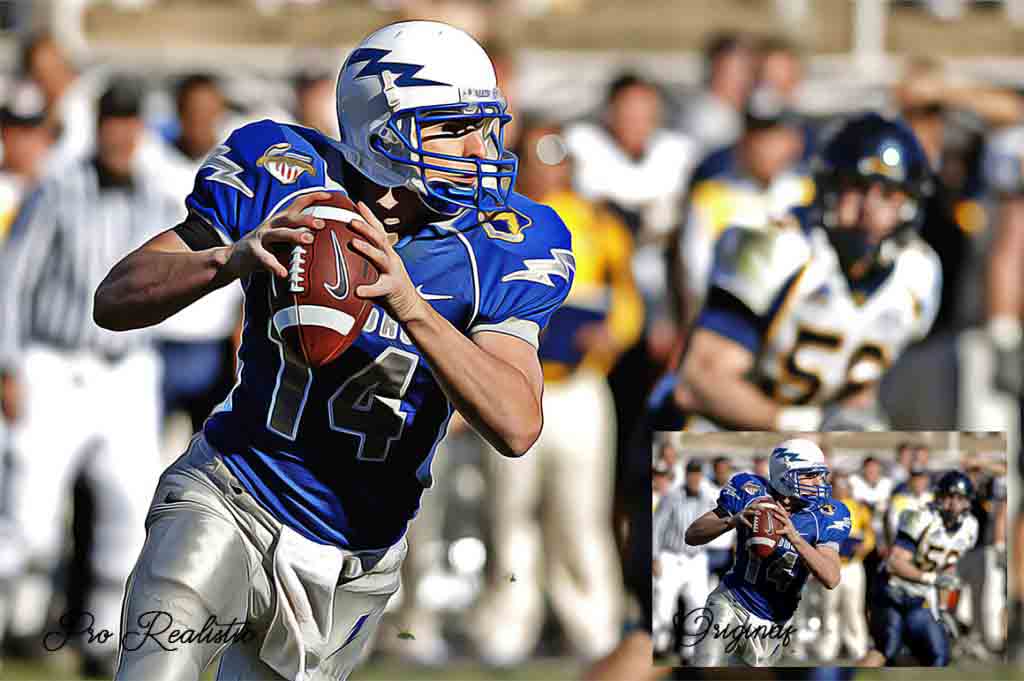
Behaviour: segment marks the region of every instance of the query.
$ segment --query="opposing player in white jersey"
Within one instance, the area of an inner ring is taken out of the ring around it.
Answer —
[[[728,229],[717,242],[708,295],[683,359],[673,392],[663,390],[661,406],[654,404],[654,429],[670,428],[705,429],[811,430],[834,426],[837,413],[872,412],[878,380],[908,344],[925,336],[934,321],[939,301],[941,270],[937,256],[915,233],[921,218],[920,198],[927,192],[930,173],[925,155],[912,132],[904,124],[869,113],[849,121],[824,148],[816,163],[817,196],[810,210],[798,212],[800,228],[755,231],[741,228]],[[845,423],[846,429],[862,429],[865,423]]]
[[[881,666],[892,661],[906,644],[919,663],[926,666],[946,666],[950,661],[951,643],[940,598],[946,591],[958,589],[957,562],[964,553],[973,548],[978,538],[978,521],[970,512],[974,489],[970,478],[957,471],[949,471],[936,484],[936,500],[924,508],[906,510],[901,516],[897,534],[881,576],[880,603],[873,604],[872,627],[875,646],[861,662],[862,666]]]
[[[773,666],[796,641],[796,628],[791,624],[808,577],[812,575],[828,589],[834,589],[840,582],[840,547],[850,534],[851,524],[848,507],[831,497],[830,474],[822,452],[816,444],[803,438],[781,442],[770,456],[770,479],[747,473],[736,474],[722,490],[716,508],[699,517],[686,531],[686,544],[702,545],[735,528],[737,535],[737,550],[733,565],[717,589],[709,596],[704,611],[693,611],[684,618],[684,626],[690,622],[700,625],[699,633],[682,644],[695,646],[694,664],[703,668],[741,664],[752,666]],[[751,525],[758,508],[770,503],[774,520],[782,528],[781,537],[770,556],[762,559],[753,551]]]

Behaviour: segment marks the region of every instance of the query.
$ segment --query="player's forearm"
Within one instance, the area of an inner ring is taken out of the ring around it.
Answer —
[[[901,556],[894,550],[887,562],[887,566],[890,573],[907,580],[927,584],[934,583],[935,573],[928,573],[914,566],[910,560]]]
[[[721,518],[711,513],[700,517],[687,528],[684,539],[687,544],[693,546],[705,545],[735,527],[733,518]]]
[[[714,420],[740,430],[776,430],[776,422],[780,409],[755,386],[740,375],[722,372],[694,370],[688,363],[683,363],[683,381],[678,382],[675,395],[677,404],[685,411],[697,411]],[[696,404],[687,404],[692,399]]]
[[[213,248],[207,250],[174,252],[140,249],[127,256],[113,268],[97,289],[94,299],[94,321],[103,328],[118,331],[147,327],[160,322],[181,310],[211,291],[227,284],[231,279],[223,274],[228,255],[228,248]]]
[[[428,304],[423,303],[421,312],[411,316],[404,324],[407,333],[427,359],[432,371],[448,398],[464,418],[504,456],[520,456],[530,448],[540,434],[542,423],[541,407],[523,373],[506,362],[493,356],[457,330]]]
[[[807,565],[810,572],[827,588],[831,590],[837,587],[840,581],[840,571],[841,565],[837,554],[825,553],[809,543],[801,536],[797,535],[795,539],[791,538],[794,547]]]

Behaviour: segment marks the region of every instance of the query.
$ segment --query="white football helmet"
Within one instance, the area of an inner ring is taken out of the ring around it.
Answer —
[[[503,130],[511,118],[497,85],[493,65],[482,47],[468,33],[443,23],[431,21],[403,21],[378,30],[362,41],[346,60],[340,71],[337,87],[337,111],[341,138],[339,146],[347,160],[374,183],[386,187],[403,186],[417,193],[435,211],[452,215],[466,208],[493,212],[505,208],[517,174],[517,157],[504,149]],[[424,127],[450,121],[460,121],[470,125],[479,123],[486,150],[484,159],[424,151],[420,132]],[[429,168],[465,180],[461,182],[438,179],[427,181],[425,173]]]
[[[828,481],[829,470],[825,462],[824,454],[814,442],[806,439],[791,439],[781,443],[772,451],[769,462],[770,483],[774,490],[782,496],[799,498],[812,504],[831,497],[832,491]],[[800,477],[822,473],[826,476],[824,483],[819,485],[805,484],[800,481]]]

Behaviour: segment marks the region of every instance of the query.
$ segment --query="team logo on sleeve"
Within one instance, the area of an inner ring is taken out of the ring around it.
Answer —
[[[504,283],[517,280],[530,281],[548,286],[555,287],[553,276],[560,277],[568,282],[570,278],[570,273],[575,271],[575,261],[572,252],[566,249],[553,248],[549,250],[553,258],[545,259],[523,259],[525,269],[512,272],[503,276],[501,280]]]
[[[835,514],[836,510],[835,506],[831,504],[827,503],[819,507],[822,514],[827,516],[831,516]]]
[[[742,489],[749,495],[753,495],[761,493],[761,486],[754,482],[748,482],[744,484]]]
[[[209,181],[222,183],[237,190],[249,198],[254,196],[253,192],[240,177],[244,169],[228,156],[232,149],[226,145],[218,145],[209,153],[201,166],[199,170],[208,169],[214,170],[205,179]]]
[[[525,237],[524,230],[532,225],[532,220],[526,215],[513,210],[502,211],[502,212],[489,214],[482,211],[478,213],[478,219],[482,227],[489,238],[501,240],[513,243],[521,243]]]
[[[842,531],[843,530],[850,530],[852,526],[851,519],[847,517],[840,520],[833,521],[828,525],[826,529],[829,530],[833,529]]]
[[[312,157],[292,151],[290,143],[278,143],[267,148],[263,154],[256,162],[257,166],[265,168],[271,175],[283,184],[292,184],[297,181],[302,174],[307,172],[314,177],[317,173]]]

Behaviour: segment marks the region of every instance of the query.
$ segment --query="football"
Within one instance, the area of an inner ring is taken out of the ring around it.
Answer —
[[[347,224],[354,219],[361,219],[352,201],[343,192],[331,192],[331,198],[309,206],[302,212],[325,220],[325,228],[314,233],[313,243],[290,246],[277,254],[290,273],[286,279],[272,277],[271,288],[273,323],[278,335],[293,353],[308,366],[318,368],[331,362],[347,349],[357,338],[372,308],[372,303],[354,295],[357,286],[375,283],[379,275],[375,265],[350,246],[354,235]]]
[[[751,504],[757,506],[757,511],[752,523],[751,536],[748,541],[749,548],[760,558],[767,558],[771,556],[775,549],[781,535],[779,524],[771,513],[770,508],[777,505],[771,497],[762,497],[754,500]]]

